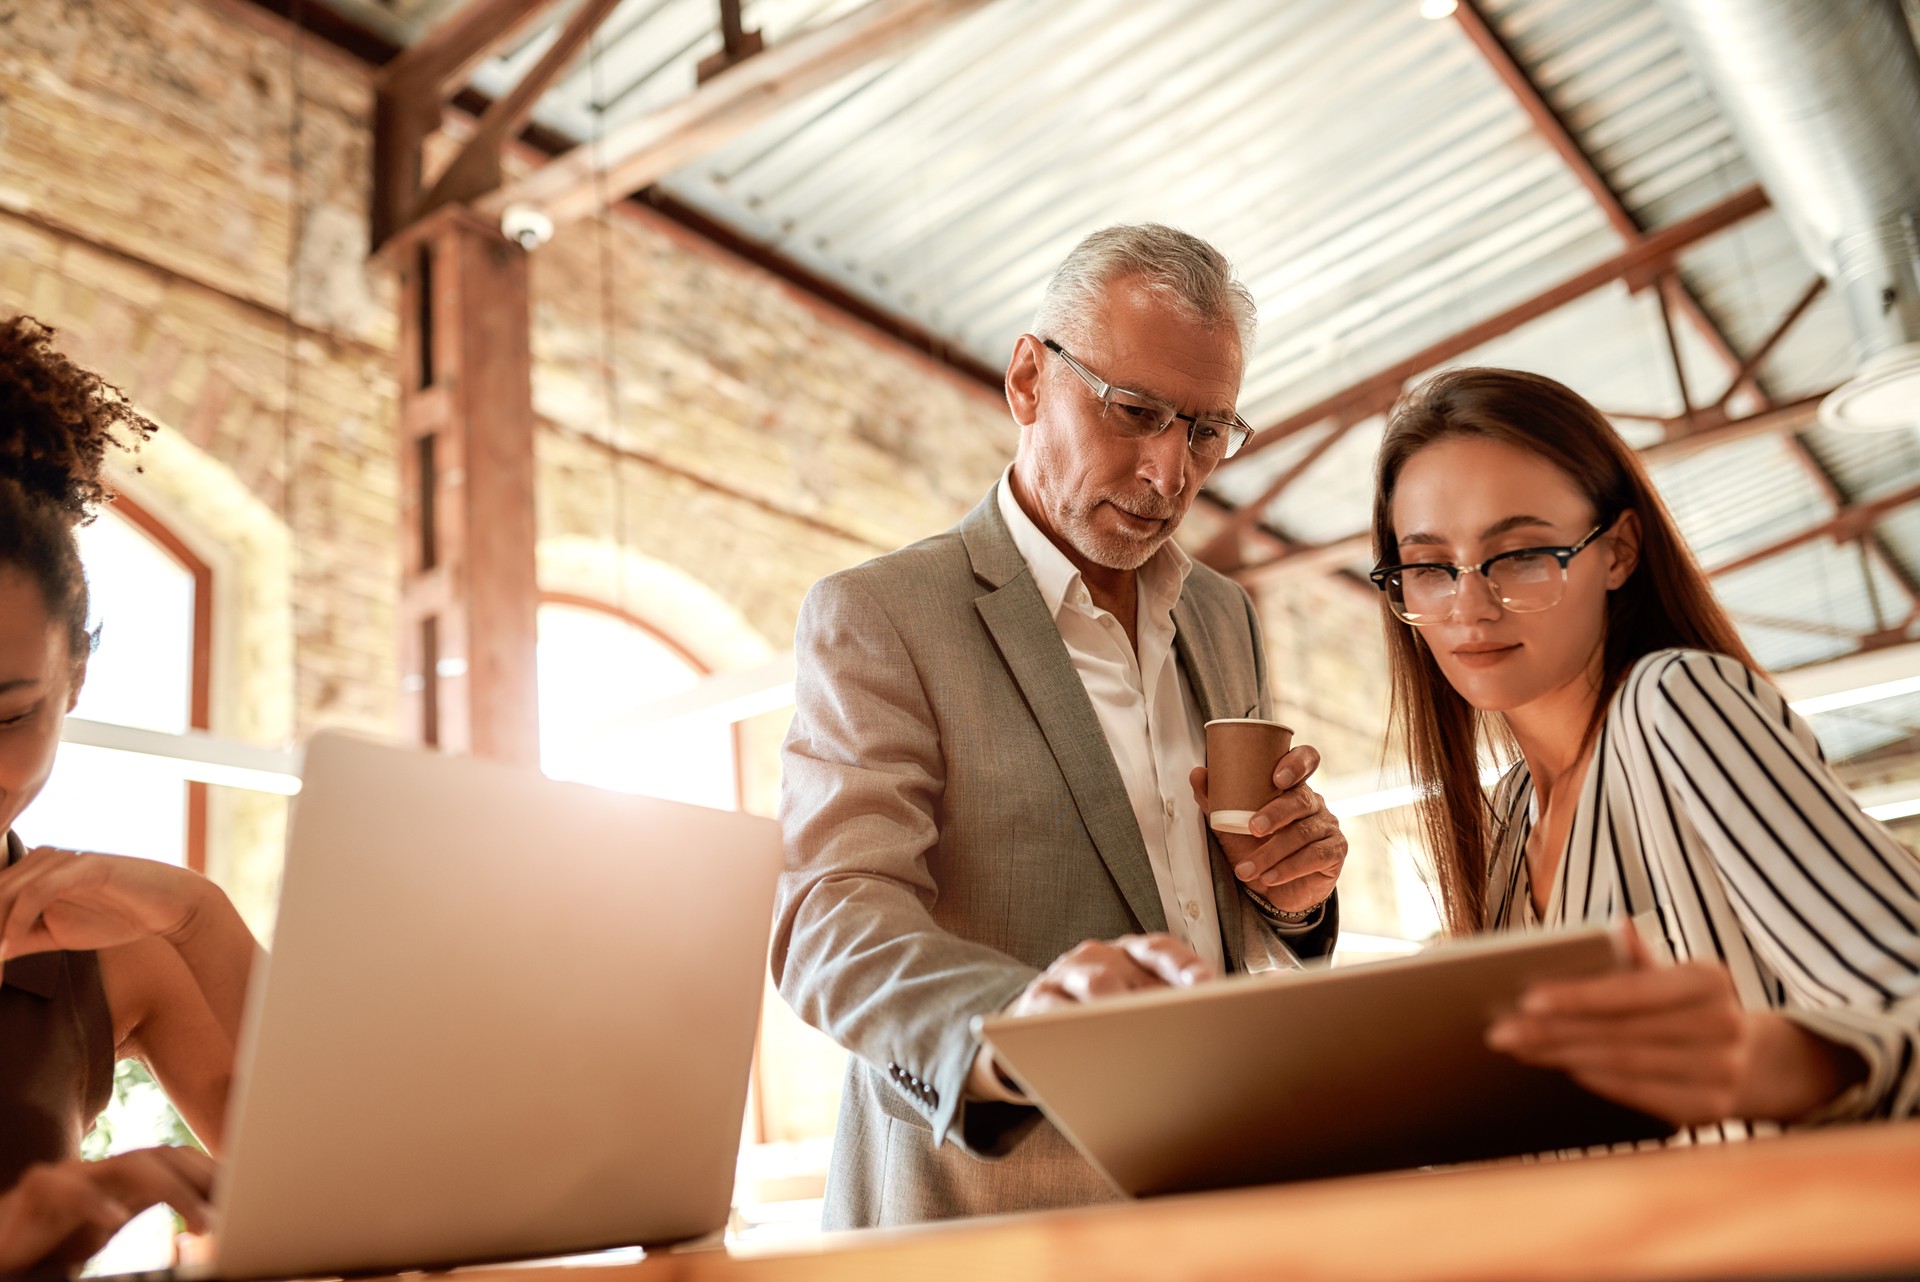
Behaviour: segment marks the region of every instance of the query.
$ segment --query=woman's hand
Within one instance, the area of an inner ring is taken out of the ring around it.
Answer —
[[[212,888],[203,878],[184,869],[149,859],[82,853],[41,846],[13,866],[0,871],[0,958],[53,950],[100,950],[155,936],[177,942],[191,933]]]
[[[234,908],[215,884],[185,869],[151,860],[40,848],[0,874],[0,975],[9,957],[52,950],[96,951],[119,1056],[143,1059],[199,1140],[219,1151],[248,984],[259,947]]]
[[[1487,1031],[1487,1044],[1529,1064],[1562,1070],[1593,1092],[1679,1125],[1703,1125],[1731,1118],[1791,1120],[1814,1110],[1865,1073],[1857,1055],[1820,1038],[1776,1013],[1748,1011],[1741,1005],[1727,969],[1718,962],[1693,961],[1663,966],[1654,964],[1635,931],[1622,930],[1632,961],[1631,969],[1594,979],[1537,983],[1524,994],[1517,1010],[1497,1020]]]
[[[210,1197],[214,1168],[212,1160],[196,1149],[170,1147],[137,1150],[93,1162],[74,1159],[31,1166],[14,1187],[0,1194],[0,1273],[18,1271],[40,1264],[77,1265],[99,1250],[130,1218],[156,1204],[167,1203],[182,1216],[191,1232],[205,1232],[210,1226]]]

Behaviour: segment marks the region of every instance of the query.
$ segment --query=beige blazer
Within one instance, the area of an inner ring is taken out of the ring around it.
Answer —
[[[1167,928],[1151,867],[1114,759],[1060,634],[990,495],[956,529],[824,579],[807,596],[797,629],[797,712],[784,748],[782,813],[787,855],[778,895],[772,963],[781,992],[801,1016],[852,1051],[827,1187],[826,1225],[837,1229],[1085,1203],[1113,1197],[1110,1187],[1033,1108],[962,1098],[976,1047],[970,1019],[1004,1008],[1046,964],[1081,941]],[[1174,612],[1177,655],[1206,717],[1270,713],[1264,656],[1251,600],[1230,580],[1196,565]],[[1215,845],[1214,886],[1230,968],[1325,952],[1338,928],[1334,908],[1314,933],[1281,943],[1253,907]]]

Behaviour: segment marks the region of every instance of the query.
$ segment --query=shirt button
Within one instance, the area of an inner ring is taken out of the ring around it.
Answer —
[[[1197,920],[1200,914],[1200,910],[1198,902],[1194,900],[1187,900],[1184,905],[1185,913],[1189,920]]]
[[[1175,816],[1177,808],[1175,801],[1169,799],[1164,802],[1164,811],[1168,819],[1172,819]]]

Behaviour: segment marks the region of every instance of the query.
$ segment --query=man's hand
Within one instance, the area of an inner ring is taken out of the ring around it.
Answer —
[[[1167,987],[1185,987],[1214,977],[1213,968],[1183,942],[1168,933],[1126,936],[1112,941],[1085,941],[1055,960],[1007,1008],[1009,1014],[1024,1015],[1120,993]]]
[[[133,1216],[156,1204],[166,1203],[179,1212],[192,1232],[205,1232],[210,1226],[210,1195],[214,1172],[213,1160],[195,1149],[167,1147],[137,1150],[93,1162],[76,1159],[31,1166],[14,1187],[0,1194],[0,1274],[22,1270],[40,1264],[77,1265],[96,1252]]]
[[[1190,986],[1216,976],[1212,966],[1171,933],[1126,936],[1110,941],[1086,940],[1056,959],[1005,1008],[1007,1014],[1025,1016],[1124,992]],[[1027,1102],[1016,1087],[995,1065],[990,1045],[979,1044],[967,1086],[970,1098]]]
[[[1815,1108],[1864,1075],[1864,1065],[1853,1052],[1827,1042],[1776,1013],[1744,1009],[1725,965],[1703,960],[1656,966],[1635,931],[1622,931],[1634,963],[1630,969],[1592,979],[1536,983],[1523,996],[1517,1010],[1496,1021],[1487,1031],[1486,1044],[1533,1065],[1561,1070],[1593,1092],[1682,1126],[1709,1124],[1731,1117],[1791,1120]]]
[[[1288,912],[1306,912],[1331,896],[1347,854],[1347,842],[1336,818],[1326,809],[1324,800],[1304,782],[1321,764],[1318,751],[1302,744],[1291,749],[1276,763],[1273,780],[1281,795],[1254,814],[1249,823],[1253,836],[1215,832],[1240,881],[1277,909]],[[1207,792],[1207,773],[1204,766],[1193,769],[1189,779],[1203,815],[1211,813]]]

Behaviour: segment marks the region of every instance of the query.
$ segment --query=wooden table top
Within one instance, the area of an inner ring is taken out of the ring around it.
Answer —
[[[1136,1279],[1169,1282],[1284,1276],[1292,1282],[1339,1278],[1348,1282],[1531,1279],[1688,1279],[1920,1271],[1920,1121],[1815,1131],[1767,1140],[1539,1164],[1514,1164],[1314,1182],[822,1237],[796,1248],[668,1251],[616,1267],[545,1266],[463,1272],[462,1279],[498,1276],[502,1282],[855,1282],[866,1279]]]

